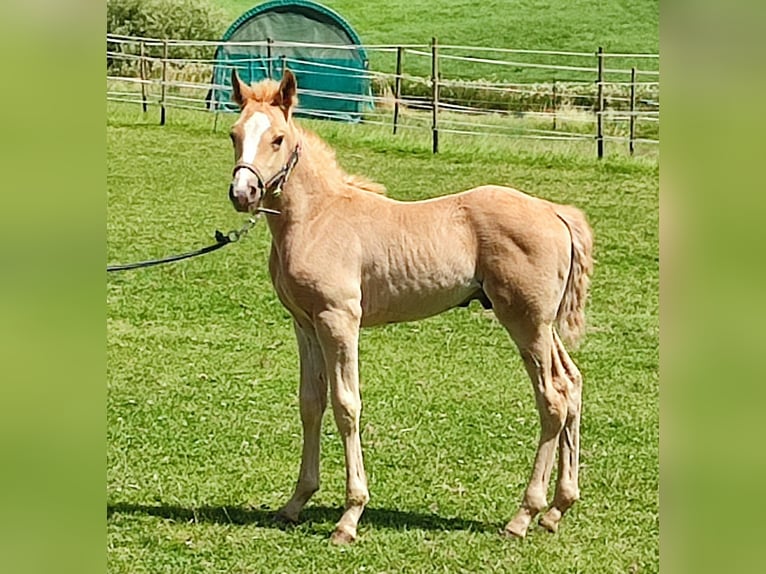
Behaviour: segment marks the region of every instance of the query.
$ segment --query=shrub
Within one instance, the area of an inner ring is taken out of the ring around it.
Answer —
[[[228,26],[223,11],[206,0],[107,0],[107,33],[163,39],[206,40],[218,40]],[[213,58],[214,46],[199,47],[173,46],[172,58]],[[108,58],[108,68],[112,71],[126,72],[136,66],[132,61],[116,58]],[[147,55],[158,57],[162,56],[162,48],[155,46],[147,46]],[[112,51],[122,51],[122,44],[109,44],[108,49]]]
[[[221,9],[204,0],[107,0],[107,29],[108,33],[147,37],[198,40],[218,40],[227,27],[225,16]]]
[[[552,83],[520,84],[515,86],[517,90],[497,90],[492,88],[493,82],[482,80],[454,80],[448,85],[441,85],[439,91],[440,101],[483,109],[502,111],[546,111],[553,107],[553,87]],[[597,102],[597,87],[595,83],[589,84],[569,82],[557,82],[556,107],[578,107],[595,109]],[[628,108],[629,86],[606,83],[604,90],[605,108],[616,110],[624,110]],[[420,82],[406,79],[402,82],[402,95],[406,99],[422,100],[425,107],[430,106],[431,86],[428,79],[424,78]],[[640,108],[642,100],[659,101],[659,86],[644,87],[640,85],[636,93]],[[373,82],[373,92],[377,95],[384,95],[392,91],[391,80],[387,78],[375,78]],[[643,106],[651,110],[651,106]]]

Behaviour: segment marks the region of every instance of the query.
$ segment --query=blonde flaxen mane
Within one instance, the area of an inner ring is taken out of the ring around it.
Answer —
[[[349,174],[338,164],[334,150],[314,132],[302,126],[295,124],[301,136],[302,145],[310,150],[318,165],[322,165],[325,172],[336,171],[344,185],[353,189],[383,195],[387,193],[384,185],[375,182],[364,176],[356,174]],[[279,83],[273,80],[265,80],[251,86],[248,94],[248,99],[261,103],[279,103]],[[293,99],[292,106],[297,105],[297,99]]]
[[[295,124],[301,135],[302,145],[306,148],[310,148],[312,157],[319,162],[318,165],[323,165],[323,172],[336,171],[345,185],[354,189],[382,195],[386,195],[386,189],[384,185],[375,182],[361,175],[355,174],[349,174],[338,164],[334,150],[315,133],[302,126]]]

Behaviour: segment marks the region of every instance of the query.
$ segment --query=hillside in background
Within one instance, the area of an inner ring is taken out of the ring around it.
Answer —
[[[435,35],[442,44],[453,44],[508,48],[591,51],[602,45],[606,52],[658,53],[659,49],[659,0],[556,0],[545,2],[538,0],[487,0],[483,2],[464,0],[439,1],[433,0],[394,0],[373,4],[356,0],[324,0],[323,4],[341,14],[356,30],[365,44],[426,43]],[[253,0],[214,0],[233,20],[243,12],[260,3]]]

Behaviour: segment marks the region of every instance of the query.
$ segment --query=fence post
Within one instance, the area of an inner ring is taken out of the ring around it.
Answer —
[[[142,107],[144,113],[146,113],[148,108],[147,103],[146,83],[145,60],[145,43],[141,40],[140,47],[140,52],[139,69],[141,81]]]
[[[604,61],[603,48],[599,46],[597,54],[598,69],[597,88],[597,155],[599,159],[603,158],[604,152],[603,119],[604,104],[603,97],[604,66],[603,63]]]
[[[268,79],[272,79],[273,75],[272,58],[272,52],[273,38],[267,38],[267,61]]]
[[[285,71],[287,69],[286,60],[286,55],[281,55],[280,59],[281,63],[281,77],[284,77]]]
[[[166,93],[167,71],[168,49],[168,44],[167,40],[163,40],[163,54],[162,67],[161,90],[161,112],[160,125],[164,126],[166,121]]]
[[[438,105],[439,91],[438,48],[437,38],[433,37],[431,46],[432,50],[432,73],[431,77],[432,87],[432,153],[438,153]]]
[[[636,117],[635,113],[636,105],[636,69],[634,66],[631,70],[630,99],[630,114],[629,123],[630,127],[629,142],[629,151],[631,156],[634,156],[635,142],[635,131]]]
[[[394,94],[393,132],[395,136],[397,132],[397,127],[400,105],[402,73],[403,47],[397,47],[396,72]]]
[[[554,77],[552,88],[552,104],[553,122],[552,129],[555,131],[557,128],[557,118],[556,114],[557,108],[557,103],[556,99],[557,93],[557,87],[555,78]]]

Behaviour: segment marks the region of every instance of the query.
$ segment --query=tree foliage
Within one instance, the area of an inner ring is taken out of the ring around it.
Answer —
[[[161,39],[174,39],[214,41],[220,38],[228,26],[226,16],[220,8],[204,0],[107,0],[107,33]],[[212,58],[214,46],[203,47],[173,46],[172,58]],[[109,69],[125,72],[131,67],[135,67],[133,63],[119,58],[108,58]],[[146,54],[157,58],[163,54],[160,46],[147,46]],[[110,44],[109,51],[122,51],[121,44]]]

